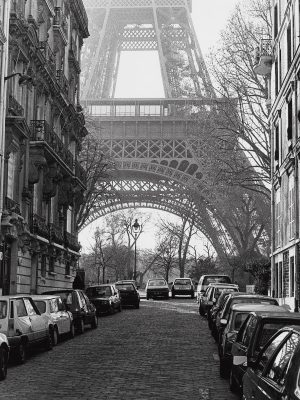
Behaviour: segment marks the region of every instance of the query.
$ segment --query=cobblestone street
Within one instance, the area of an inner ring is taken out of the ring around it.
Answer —
[[[200,317],[195,300],[177,299],[166,301],[141,301],[140,309],[125,309],[120,313],[99,318],[98,330],[87,329],[83,335],[78,335],[72,340],[65,340],[48,353],[42,351],[30,356],[25,365],[13,365],[9,367],[7,379],[1,383],[0,396],[1,400],[15,399],[26,400],[83,399],[114,400],[232,400],[238,398],[229,392],[228,382],[219,378],[217,348],[209,332],[206,320]]]

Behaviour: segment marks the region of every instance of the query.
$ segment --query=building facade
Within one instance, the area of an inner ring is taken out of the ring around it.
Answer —
[[[45,290],[60,287],[71,287],[76,271],[80,247],[77,239],[76,222],[76,212],[82,201],[85,188],[85,174],[78,161],[78,155],[83,137],[87,134],[84,124],[84,118],[79,100],[80,84],[80,54],[84,39],[89,35],[87,18],[82,0],[10,0],[8,55],[8,70],[4,82],[7,94],[6,103],[3,197],[0,239],[2,256],[0,262],[0,289],[3,294],[12,293],[40,293]]]
[[[270,106],[271,148],[272,220],[271,285],[272,295],[277,298],[281,304],[288,304],[292,310],[299,310],[299,216],[299,183],[300,129],[300,13],[300,0],[272,0],[272,39],[263,39],[258,59],[257,72],[270,78]]]

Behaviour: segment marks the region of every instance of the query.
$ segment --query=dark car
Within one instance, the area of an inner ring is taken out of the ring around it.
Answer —
[[[122,306],[133,306],[138,309],[139,308],[140,300],[140,296],[138,291],[133,283],[121,281],[114,284],[119,291]]]
[[[246,400],[300,400],[300,384],[299,380],[300,364],[300,326],[293,326],[280,329],[270,340],[262,350],[258,357],[254,360],[249,360],[248,367],[243,379],[243,399]]]
[[[112,314],[116,311],[122,312],[121,300],[117,288],[112,284],[103,284],[91,286],[86,289],[86,294],[90,300],[95,306],[97,311],[97,316],[103,313],[108,314]]]
[[[185,295],[191,296],[192,300],[194,297],[194,289],[195,291],[194,285],[191,279],[189,278],[176,278],[173,283],[172,286],[171,290],[172,294],[172,298],[175,298],[176,295]]]
[[[169,287],[165,279],[161,278],[148,279],[145,290],[146,292],[146,297],[148,301],[151,298],[155,299],[156,298],[161,297],[167,299],[169,298]]]
[[[96,314],[96,310],[95,306],[91,303],[86,295],[83,290],[77,289],[55,289],[57,290],[47,291],[42,294],[52,294],[59,295],[65,305],[67,310],[72,312],[75,328],[78,333],[83,333],[85,329],[85,325],[90,325],[93,329],[98,327],[98,319]]]
[[[261,311],[278,312],[283,311],[281,307],[274,305],[264,305],[249,303],[244,303],[242,304],[237,304],[232,306],[228,319],[228,322],[224,330],[222,338],[222,342],[220,344],[220,376],[224,378],[229,377],[232,364],[232,356],[231,351],[239,330],[245,320],[252,311]]]
[[[228,296],[233,291],[228,291],[225,289],[223,289],[216,303],[212,308],[208,314],[208,325],[211,331],[212,336],[217,340],[216,321],[217,316],[218,314],[222,309],[225,303]]]
[[[241,293],[231,293],[227,298],[222,310],[218,316],[216,322],[216,328],[218,332],[218,342],[220,343],[222,340],[222,336],[224,329],[227,324],[230,311],[231,307],[235,304],[247,303],[271,305],[278,305],[277,300],[271,297],[262,295],[255,294]]]
[[[199,301],[199,314],[203,316],[208,314],[210,310],[216,302],[218,298],[222,291],[222,290],[226,289],[229,291],[236,292],[240,291],[238,285],[234,284],[218,283],[210,283],[202,296]]]
[[[230,376],[230,390],[239,392],[242,388],[242,381],[244,374],[246,371],[248,362],[254,362],[257,358],[259,353],[269,339],[281,328],[287,325],[300,325],[300,315],[296,313],[292,313],[283,311],[282,310],[270,313],[266,310],[251,312],[247,318],[239,331],[235,342],[233,343],[231,353],[232,353],[233,361]]]

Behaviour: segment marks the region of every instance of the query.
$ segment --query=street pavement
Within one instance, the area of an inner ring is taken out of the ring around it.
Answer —
[[[0,399],[37,400],[75,399],[88,400],[234,400],[238,398],[229,391],[228,382],[219,377],[219,365],[216,346],[209,332],[206,320],[198,315],[197,302],[188,298],[177,298],[168,300],[141,300],[140,309],[125,309],[120,313],[99,318],[99,328],[94,330],[87,328],[85,333],[69,340],[64,340],[51,351],[34,351],[24,365],[9,365],[7,380],[0,382]]]

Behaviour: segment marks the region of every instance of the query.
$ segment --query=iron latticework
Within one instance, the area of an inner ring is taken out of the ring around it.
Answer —
[[[214,219],[214,210],[210,202],[210,177],[206,175],[202,157],[203,145],[199,136],[193,134],[196,121],[203,120],[202,126],[197,121],[198,129],[206,130],[213,114],[217,113],[220,102],[216,100],[195,34],[191,18],[191,0],[85,0],[90,23],[91,38],[86,42],[82,60],[83,71],[82,92],[82,103],[98,134],[104,154],[108,155],[115,161],[116,169],[103,198],[91,212],[85,226],[96,219],[116,210],[134,207],[152,208],[166,211],[180,216],[184,215],[194,220],[196,225],[212,243],[221,258],[225,259],[228,252],[227,235],[222,225]],[[153,50],[158,51],[166,99],[115,99],[114,95],[120,55],[121,51],[136,51]]]

